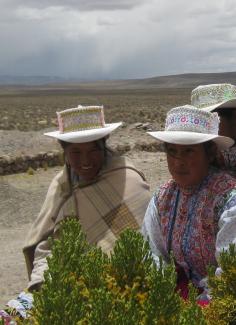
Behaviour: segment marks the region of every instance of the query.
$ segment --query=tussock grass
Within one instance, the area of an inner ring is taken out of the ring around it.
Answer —
[[[110,89],[95,89],[64,88],[60,89],[58,85],[57,88],[37,87],[15,88],[8,92],[0,90],[0,129],[7,130],[34,131],[52,127],[55,127],[56,121],[56,112],[66,108],[75,107],[79,104],[90,105],[104,105],[105,109],[105,117],[107,123],[121,120],[128,124],[139,122],[150,122],[155,125],[163,125],[166,113],[170,108],[184,104],[189,103],[191,89],[133,89],[129,90],[121,89],[116,90]]]

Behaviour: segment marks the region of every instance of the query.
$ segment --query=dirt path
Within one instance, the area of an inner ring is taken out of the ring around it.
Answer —
[[[17,294],[25,288],[27,283],[27,275],[22,252],[22,248],[26,234],[32,221],[35,219],[40,209],[50,183],[53,177],[60,169],[60,167],[47,169],[47,171],[41,170],[36,171],[34,175],[22,174],[18,174],[0,177],[0,246],[1,250],[0,259],[0,308],[4,308],[4,304],[11,298],[15,298]],[[167,170],[164,153],[151,153],[136,151],[132,150],[126,155],[132,159],[134,163],[145,175],[149,183],[152,192],[157,185],[161,183],[169,177]],[[50,147],[54,147],[54,143],[46,143],[45,147],[38,133],[36,138],[32,137],[30,141],[24,143],[23,139],[18,140],[21,135],[24,139],[29,139],[29,134],[18,134],[18,138],[17,145],[22,144],[22,147],[15,148],[15,151],[22,151],[27,152],[32,148],[48,150]],[[14,149],[16,136],[11,133],[8,139],[3,146],[1,144],[0,154],[7,154]],[[130,136],[121,130],[113,139],[113,143],[130,143]],[[143,134],[139,132],[140,137],[140,141],[143,140]],[[35,146],[35,138],[40,146]]]
[[[50,181],[59,169],[56,167],[45,172],[44,170],[37,171],[35,175],[19,174],[0,177],[0,245],[1,249],[0,260],[0,308],[11,298],[15,297],[20,291],[26,287],[27,281],[27,277],[22,250],[25,237],[32,221],[37,215],[45,196]]]

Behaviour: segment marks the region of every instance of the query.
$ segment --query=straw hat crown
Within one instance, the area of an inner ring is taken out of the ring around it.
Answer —
[[[225,149],[233,145],[234,141],[228,137],[218,135],[219,123],[219,118],[216,112],[213,113],[202,110],[190,105],[183,105],[185,106],[176,107],[170,110],[167,114],[165,126],[165,131],[147,132],[152,136],[157,139],[164,142],[176,144],[187,145],[192,145],[202,143],[213,140],[217,145],[219,149]]]
[[[80,105],[77,107],[68,109],[58,112],[57,111],[57,115],[59,130],[45,133],[43,133],[47,136],[55,138],[66,142],[77,143],[81,143],[94,141],[104,137],[108,135],[122,124],[121,122],[108,124],[105,123],[103,106],[84,106]]]
[[[208,111],[212,111],[223,108],[236,108],[236,86],[226,83],[216,84],[201,85],[196,88],[192,90],[191,97],[191,104],[196,107]]]

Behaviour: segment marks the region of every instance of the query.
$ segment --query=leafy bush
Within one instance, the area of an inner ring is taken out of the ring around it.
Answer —
[[[156,268],[149,249],[148,243],[143,240],[141,234],[132,230],[127,230],[121,234],[110,257],[103,253],[101,249],[87,244],[85,237],[78,222],[72,218],[63,222],[60,240],[53,241],[52,257],[48,259],[49,268],[45,275],[45,282],[40,292],[34,293],[35,306],[32,312],[31,323],[43,325],[48,324],[59,325],[63,324],[92,325],[120,325],[145,324],[149,325],[160,324],[187,324],[190,319],[192,325],[206,324],[201,309],[195,302],[195,293],[189,302],[184,302],[175,290],[176,278],[174,263],[163,266],[162,260],[160,269]]]
[[[211,294],[213,298],[211,304],[204,310],[208,324],[227,325],[232,325],[236,324],[236,250],[235,245],[230,244],[228,251],[221,252],[219,263],[221,267],[222,271],[221,276],[215,276],[215,271],[213,267],[209,271],[209,285],[211,289]]]
[[[143,240],[141,234],[132,230],[125,230],[116,242],[112,255],[108,256],[99,249],[88,244],[77,220],[69,219],[62,223],[60,240],[51,241],[52,247],[52,255],[48,260],[49,269],[45,273],[45,281],[40,292],[34,293],[34,307],[29,318],[21,321],[17,320],[17,324],[32,325],[43,325],[47,324],[62,325],[151,325],[236,325],[236,251],[235,246],[231,245],[228,251],[221,254],[219,262],[223,271],[220,276],[215,277],[215,269],[211,268],[209,272],[209,285],[211,289],[212,301],[208,306],[202,309],[196,303],[196,293],[194,288],[190,285],[190,292],[188,301],[182,300],[176,290],[176,276],[174,262],[164,266],[160,259],[160,269],[156,268],[149,249],[148,243]]]

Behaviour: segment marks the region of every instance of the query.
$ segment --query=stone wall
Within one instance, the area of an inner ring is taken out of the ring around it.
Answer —
[[[50,167],[63,165],[64,161],[63,152],[59,150],[53,150],[49,152],[40,152],[35,155],[22,155],[15,157],[4,155],[0,156],[0,175],[5,175],[26,172],[31,173],[39,168],[46,168]],[[140,143],[136,143],[132,149],[130,145],[116,145],[115,147],[111,147],[115,154],[121,155],[131,150],[144,151],[154,152],[163,150],[157,142],[149,143],[142,142]]]
[[[4,155],[0,156],[0,175],[4,175],[25,172],[35,170],[39,168],[44,168],[62,165],[64,161],[62,152],[58,150],[54,150],[50,152],[40,152],[35,155],[23,155],[15,157],[7,156],[9,155]]]

